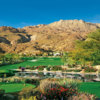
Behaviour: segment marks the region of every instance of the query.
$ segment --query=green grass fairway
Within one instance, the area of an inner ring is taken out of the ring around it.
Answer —
[[[80,91],[92,94],[94,94],[98,97],[100,98],[100,82],[85,82],[87,83],[83,83],[81,84],[79,90],[80,88]]]
[[[10,65],[0,66],[0,70],[4,70],[15,69],[19,67],[20,66],[24,67],[28,66],[32,67],[33,66],[45,65],[43,66],[52,65],[63,65],[62,60],[61,62],[61,58],[45,58],[47,57],[44,58],[43,57],[35,59],[38,61],[33,62],[30,60],[28,60],[24,62],[16,64]]]
[[[0,74],[3,73],[9,73],[9,71],[7,70],[2,70],[4,69],[0,70]]]
[[[22,90],[22,89],[26,87],[30,87],[30,86],[34,88],[35,86],[36,85],[26,84],[26,86],[23,85],[25,84],[19,83],[0,83],[0,89],[6,90],[4,91],[7,93],[18,92]]]

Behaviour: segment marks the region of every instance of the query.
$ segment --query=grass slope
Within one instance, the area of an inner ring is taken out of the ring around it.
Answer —
[[[81,84],[79,90],[80,88],[80,91],[92,94],[94,94],[98,97],[100,98],[100,82],[85,82],[87,83],[83,83]]]
[[[26,84],[24,87],[24,84],[20,83],[0,83],[0,89],[6,90],[4,91],[7,93],[18,92],[22,90],[22,89],[26,87],[30,87],[30,86],[34,88],[35,86],[36,85]]]
[[[61,62],[61,58],[46,58],[40,57],[42,58],[37,58],[37,61],[35,62],[33,62],[29,60],[21,63],[9,65],[2,66],[0,67],[0,71],[3,70],[15,69],[19,67],[20,66],[24,67],[28,66],[32,67],[33,66],[37,66],[44,65],[42,66],[53,65],[63,65],[62,60]]]

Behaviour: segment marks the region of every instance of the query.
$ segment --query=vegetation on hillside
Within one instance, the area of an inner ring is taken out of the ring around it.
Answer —
[[[20,55],[18,54],[13,54],[7,53],[9,54],[0,54],[0,65],[12,64],[21,62],[22,61]]]
[[[90,65],[99,65],[100,63],[100,29],[96,30],[96,31],[89,34],[88,35],[86,39],[84,40],[77,40],[76,42],[75,49],[72,51],[64,54],[63,58],[65,63],[72,65],[70,64],[77,64],[75,65],[80,64],[83,66]]]

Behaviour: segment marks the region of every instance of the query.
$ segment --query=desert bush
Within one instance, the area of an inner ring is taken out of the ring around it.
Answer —
[[[23,89],[22,90],[19,94],[19,98],[23,98],[27,99],[33,95],[33,88],[32,87],[28,87]]]
[[[68,100],[96,100],[96,97],[93,95],[88,94],[84,93],[80,93],[76,95],[68,98]]]
[[[53,88],[57,88],[59,85],[56,79],[43,79],[45,80],[41,80],[40,83],[39,88],[42,94],[43,93],[47,93],[49,90],[49,89]]]
[[[65,88],[72,88],[77,89],[79,86],[81,82],[80,80],[76,79],[58,79],[59,83],[59,85],[64,87]]]
[[[38,91],[39,91],[41,95],[38,97],[42,99],[38,99],[40,100],[44,99],[51,100],[55,100],[53,99],[59,100],[64,99],[62,100],[66,100],[71,96],[76,95],[78,90],[77,89],[78,86],[81,81],[77,80],[67,79],[57,79],[51,78],[53,79],[45,79],[40,81],[40,86],[39,84]]]

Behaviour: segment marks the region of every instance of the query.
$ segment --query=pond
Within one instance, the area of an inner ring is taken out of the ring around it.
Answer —
[[[52,71],[46,71],[42,72],[41,70],[41,72],[35,71],[31,72],[18,72],[14,74],[19,77],[33,78],[43,79],[48,78],[66,78],[77,79],[81,80],[85,82],[95,81],[100,80],[100,74],[86,74],[72,73],[67,73],[59,71],[54,71],[56,72]]]

